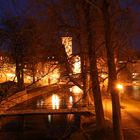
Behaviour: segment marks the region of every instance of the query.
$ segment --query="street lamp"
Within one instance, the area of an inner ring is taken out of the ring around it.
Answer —
[[[118,83],[116,87],[117,87],[117,89],[121,92],[123,89],[123,85],[119,83]]]

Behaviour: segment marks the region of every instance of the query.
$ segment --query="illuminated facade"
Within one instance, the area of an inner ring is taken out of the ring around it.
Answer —
[[[81,73],[81,60],[79,56],[78,55],[74,57],[73,69],[73,73],[76,74]]]
[[[62,37],[62,43],[65,47],[65,50],[68,57],[70,57],[72,54],[72,37]]]
[[[36,64],[35,69],[34,77],[35,81],[39,81],[36,83],[39,85],[47,85],[54,84],[58,82],[60,78],[60,66],[58,66],[58,62],[55,60],[53,55],[53,59],[50,59],[45,62],[40,62]],[[77,74],[81,73],[81,60],[79,56],[72,56],[72,37],[68,37],[70,36],[66,37],[62,37],[62,43],[65,47],[66,55],[67,53],[68,58],[70,58],[69,61],[71,65],[72,72],[73,74]],[[16,76],[16,68],[15,64],[11,64],[7,62],[5,63],[4,63],[0,70],[0,83],[2,83],[8,81],[13,81],[14,79],[15,83],[17,81]],[[25,65],[24,72],[24,82],[25,84],[29,84],[33,82],[33,76],[31,70],[30,70],[26,67],[29,67]],[[0,58],[0,61],[3,61],[2,55]]]
[[[38,80],[37,85],[38,84],[39,85],[47,85],[54,84],[58,82],[60,76],[60,72],[59,67],[57,64],[57,62],[50,62],[52,61],[45,63],[42,64],[41,62],[37,64],[36,63],[36,67],[35,80]],[[13,79],[16,83],[17,81],[15,72],[16,70],[15,64],[5,63],[0,69],[0,83],[2,83],[8,81],[13,81]],[[33,82],[33,78],[30,73],[29,74],[25,68],[24,71],[24,80],[25,84],[31,84]],[[39,80],[37,79],[41,79]]]
[[[69,59],[72,55],[72,50],[73,52],[72,48],[73,44],[72,46],[72,37],[68,37],[70,36],[66,37],[62,37],[62,44],[65,46],[65,50],[68,57]],[[78,56],[74,56],[72,62],[73,60],[72,68],[73,74],[76,74],[81,73],[81,60],[79,56],[77,55]]]
[[[36,80],[39,79],[40,79],[38,83],[38,84],[43,85],[49,85],[54,84],[58,82],[60,77],[60,68],[57,64],[57,62],[51,61],[50,62],[44,63],[42,64],[41,62],[37,64],[36,70],[37,68],[36,75]]]

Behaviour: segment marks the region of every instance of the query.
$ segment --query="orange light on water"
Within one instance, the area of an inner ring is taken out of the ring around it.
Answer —
[[[59,96],[55,94],[53,94],[52,97],[52,109],[59,109],[60,101]]]

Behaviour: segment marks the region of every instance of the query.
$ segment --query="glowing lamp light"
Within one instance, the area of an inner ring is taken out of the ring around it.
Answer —
[[[121,84],[117,84],[116,88],[117,86],[117,89],[122,90],[123,90],[123,85]]]
[[[101,76],[103,78],[107,77],[106,76],[106,75],[102,73]]]
[[[73,86],[72,88],[72,92],[76,94],[79,94],[84,92],[77,86]]]

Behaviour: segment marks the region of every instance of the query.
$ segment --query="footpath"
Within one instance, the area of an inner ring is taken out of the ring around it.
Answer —
[[[78,140],[76,139],[85,140],[114,140],[113,136],[112,125],[112,104],[110,98],[104,98],[103,101],[104,112],[106,119],[107,126],[108,126],[106,130],[102,132],[98,132],[96,131],[95,120],[95,116],[85,116],[81,117],[82,124],[81,129],[78,130],[78,131],[71,135],[70,140]],[[130,98],[124,98],[126,99],[121,99],[121,106],[122,124],[124,136],[124,140],[140,140],[140,108],[140,101],[137,101]]]

